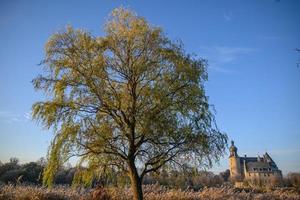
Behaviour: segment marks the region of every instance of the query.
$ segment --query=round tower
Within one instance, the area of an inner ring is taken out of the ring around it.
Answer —
[[[235,147],[234,142],[235,141],[231,141],[231,145],[229,150],[230,150],[229,162],[230,166],[230,176],[232,180],[237,180],[241,178],[242,176],[240,158],[237,153],[237,147]]]

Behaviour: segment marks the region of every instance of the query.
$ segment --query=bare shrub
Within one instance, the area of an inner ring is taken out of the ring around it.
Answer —
[[[92,200],[111,200],[111,197],[108,191],[106,191],[108,190],[102,187],[97,187],[97,189],[96,187],[92,193]]]

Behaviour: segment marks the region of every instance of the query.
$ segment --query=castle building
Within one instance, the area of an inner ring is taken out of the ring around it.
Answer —
[[[260,156],[256,157],[247,157],[246,155],[243,157],[239,157],[237,153],[237,147],[235,146],[233,141],[231,141],[229,161],[230,169],[230,176],[232,180],[239,181],[258,179],[263,181],[267,181],[273,178],[282,179],[282,174],[281,170],[279,170],[276,164],[267,152],[261,157]]]

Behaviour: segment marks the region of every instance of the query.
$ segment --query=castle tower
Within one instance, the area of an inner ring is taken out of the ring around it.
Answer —
[[[231,145],[229,150],[230,150],[229,162],[230,168],[230,175],[231,179],[236,180],[240,179],[242,176],[242,172],[241,167],[240,158],[237,153],[237,147],[235,147],[234,142],[235,141],[231,141]]]

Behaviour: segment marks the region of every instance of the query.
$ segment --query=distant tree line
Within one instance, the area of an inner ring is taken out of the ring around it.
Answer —
[[[227,170],[218,174],[208,171],[203,171],[183,166],[182,168],[176,170],[163,168],[157,172],[146,175],[143,181],[143,185],[156,184],[162,185],[169,188],[198,190],[204,187],[217,187],[222,186],[225,184],[230,184],[230,172]],[[46,160],[42,158],[35,162],[31,162],[23,164],[20,164],[19,159],[15,158],[11,158],[9,162],[3,163],[0,160],[0,184],[25,184],[42,185],[42,177],[44,169],[46,165]],[[111,169],[99,176],[95,176],[91,186],[92,187],[97,185],[122,187],[130,185],[130,178],[122,173]],[[79,181],[74,179],[75,173],[78,173],[78,169],[70,166],[61,166],[55,176],[54,183],[58,185],[71,185]],[[284,178],[283,183],[284,186],[300,188],[300,173],[290,173]]]
[[[155,173],[148,174],[143,181],[143,184],[159,184],[170,188],[191,189],[198,189],[207,186],[216,186],[221,185],[229,180],[229,169],[217,175],[208,171],[199,171],[193,168],[186,168],[175,170],[162,169]],[[43,172],[46,165],[46,160],[42,158],[35,162],[31,162],[23,164],[20,164],[19,159],[15,158],[11,158],[9,162],[5,163],[0,162],[0,184],[14,184],[23,183],[28,184],[41,185]],[[130,184],[130,180],[128,176],[111,169],[99,176],[95,176],[91,186],[100,185],[106,186],[111,185],[119,187],[127,186]],[[78,169],[70,166],[61,166],[54,180],[55,184],[66,185],[70,185],[77,182],[79,180],[73,180],[75,173],[78,173]]]
[[[3,183],[8,184],[8,183],[12,184],[23,183],[29,184],[40,185],[42,184],[42,177],[44,169],[46,164],[46,159],[42,158],[35,162],[31,162],[23,164],[20,164],[18,158],[11,158],[9,162],[5,163],[0,162],[0,184]],[[75,172],[73,168],[71,168],[61,167],[55,178],[55,183],[58,184],[71,184]]]
[[[160,173],[153,173],[145,177],[144,184],[159,184],[165,186],[169,188],[184,189],[189,189],[198,190],[204,187],[216,187],[224,185],[225,183],[229,183],[229,178],[230,174],[229,170],[222,172],[217,175],[212,172],[208,171],[200,171],[194,168],[186,168],[188,167],[177,170],[169,170],[163,169],[158,172]]]

